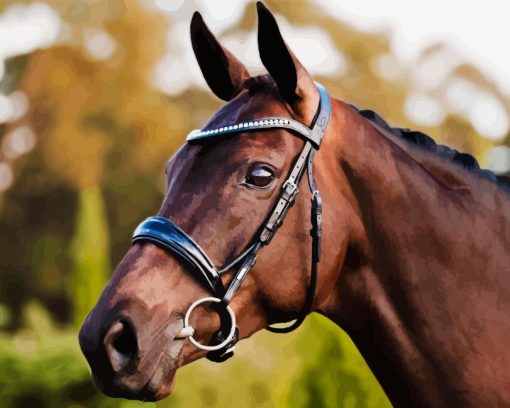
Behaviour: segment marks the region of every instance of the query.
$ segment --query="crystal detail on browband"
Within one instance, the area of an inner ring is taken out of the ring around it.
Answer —
[[[276,125],[289,125],[291,120],[283,119],[263,119],[261,120],[254,120],[245,122],[237,123],[231,125],[218,128],[211,129],[205,130],[197,130],[193,131],[190,135],[192,139],[215,134],[220,134],[235,131],[239,129],[252,129],[257,128],[270,127]]]

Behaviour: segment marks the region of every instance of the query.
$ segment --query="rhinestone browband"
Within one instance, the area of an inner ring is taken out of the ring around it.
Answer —
[[[282,128],[287,129],[308,140],[317,148],[320,146],[321,140],[307,127],[299,122],[289,118],[275,117],[268,117],[237,123],[232,125],[216,128],[204,130],[193,130],[187,137],[187,142],[191,142],[232,133],[237,133],[241,130],[244,131],[266,129]]]

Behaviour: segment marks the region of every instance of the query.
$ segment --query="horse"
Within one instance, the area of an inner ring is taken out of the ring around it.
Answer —
[[[395,406],[510,406],[510,271],[510,199],[503,180],[479,169],[473,157],[438,145],[419,132],[391,128],[378,116],[330,97],[313,79],[286,44],[270,11],[260,1],[257,5],[259,54],[268,74],[251,77],[245,66],[216,39],[197,12],[193,15],[190,28],[193,49],[203,75],[212,92],[227,103],[212,116],[202,130],[194,131],[166,165],[167,191],[157,216],[144,221],[134,233],[134,244],[124,256],[80,330],[79,341],[98,387],[108,396],[157,401],[172,393],[177,368],[204,357],[218,362],[232,357],[235,343],[265,328],[284,332],[294,329],[311,312],[321,313],[349,334]],[[272,324],[292,322],[284,328]]]

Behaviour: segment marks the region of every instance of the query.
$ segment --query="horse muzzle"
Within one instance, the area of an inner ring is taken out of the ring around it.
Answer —
[[[91,318],[87,318],[80,331],[79,338],[81,348],[90,366],[96,386],[105,394],[112,397],[150,401],[159,400],[169,395],[173,388],[176,369],[182,364],[182,355],[185,339],[175,337],[183,329],[183,320],[179,318],[174,320],[169,323],[149,341],[144,342],[137,334],[136,326],[126,320],[116,320],[102,335],[98,335],[92,324]]]

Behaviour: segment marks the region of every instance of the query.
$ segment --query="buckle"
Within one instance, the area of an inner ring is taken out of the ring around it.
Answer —
[[[297,185],[288,179],[287,179],[283,185],[282,188],[282,198],[291,204],[293,204],[295,197],[299,191]]]

